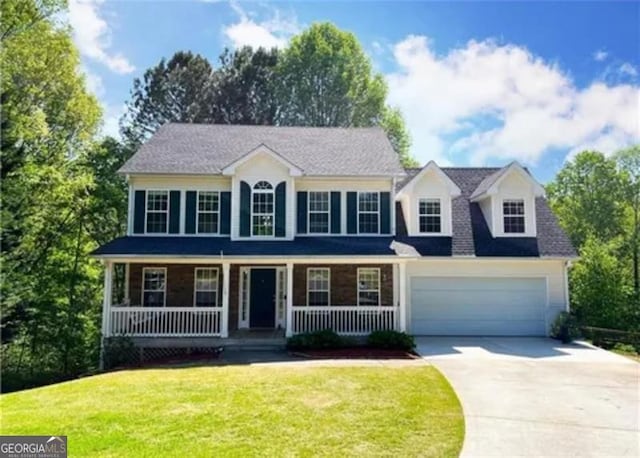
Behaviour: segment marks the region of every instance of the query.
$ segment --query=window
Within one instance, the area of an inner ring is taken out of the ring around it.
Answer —
[[[166,304],[166,268],[143,268],[143,281],[142,304],[145,307],[164,307]]]
[[[379,233],[379,193],[375,192],[362,192],[358,194],[358,232],[365,234],[375,234]]]
[[[309,233],[329,233],[329,192],[309,192]]]
[[[376,268],[358,268],[358,306],[376,306],[380,305],[380,269]]]
[[[218,303],[218,268],[195,268],[195,275],[194,298],[194,305],[197,307],[216,307]]]
[[[525,223],[524,200],[520,199],[518,200],[507,200],[503,201],[504,233],[525,233]]]
[[[168,191],[147,191],[146,214],[146,233],[167,233],[168,219],[168,209],[169,205],[168,200]]]
[[[309,268],[307,271],[307,304],[310,306],[328,306],[330,303],[330,269],[326,268]]]
[[[197,224],[197,233],[218,233],[219,219],[219,193],[215,191],[198,191]]]
[[[441,233],[441,204],[440,199],[419,199],[419,232],[424,233]]]
[[[273,236],[274,232],[274,194],[272,185],[265,181],[260,181],[254,186],[252,194],[252,235],[257,236]]]

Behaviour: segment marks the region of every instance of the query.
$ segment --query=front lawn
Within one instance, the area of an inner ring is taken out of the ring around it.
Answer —
[[[440,373],[431,366],[335,367],[265,366],[188,367],[122,371],[0,396],[1,434],[68,435],[70,456],[347,456],[458,456],[464,435],[464,421],[460,405],[452,389]]]

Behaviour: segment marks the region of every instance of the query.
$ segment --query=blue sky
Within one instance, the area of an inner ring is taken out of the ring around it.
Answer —
[[[232,48],[246,44],[285,47],[290,37],[315,21],[330,21],[356,35],[378,71],[384,74],[389,86],[389,102],[402,109],[413,140],[412,152],[422,163],[432,159],[442,165],[497,165],[515,159],[530,167],[541,182],[550,180],[568,157],[583,149],[594,148],[608,153],[640,141],[640,2],[308,2],[144,1],[95,1],[71,0],[69,17],[90,88],[96,93],[105,110],[104,132],[114,134],[134,78],[177,50],[190,50],[208,57],[214,64],[225,46]]]

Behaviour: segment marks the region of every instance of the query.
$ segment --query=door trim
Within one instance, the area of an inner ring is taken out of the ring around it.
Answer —
[[[250,265],[239,267],[238,280],[238,329],[250,329],[251,301],[251,271],[254,269],[271,269],[275,270],[275,291],[276,299],[274,302],[274,314],[275,318],[274,329],[280,328],[284,328],[285,324],[285,312],[282,317],[278,312],[278,301],[282,299],[286,293],[286,274],[284,277],[284,283],[281,288],[280,282],[278,280],[279,276],[286,272],[286,266],[276,265]],[[244,288],[246,286],[246,319],[242,320],[242,307]],[[244,272],[248,272],[247,283],[243,285],[242,277]]]

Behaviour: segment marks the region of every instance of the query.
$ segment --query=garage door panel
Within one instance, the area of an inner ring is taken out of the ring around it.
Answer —
[[[438,335],[545,335],[544,309],[546,302],[546,282],[544,278],[503,278],[411,277],[411,326],[413,334]]]

